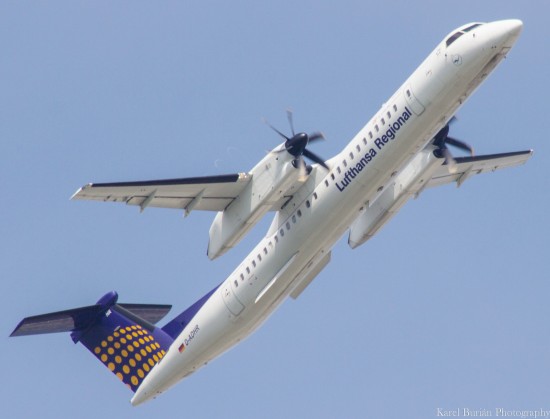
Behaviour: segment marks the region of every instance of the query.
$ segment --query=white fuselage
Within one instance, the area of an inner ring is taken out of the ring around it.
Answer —
[[[154,397],[251,334],[301,283],[330,252],[332,247],[369,203],[373,203],[395,176],[433,139],[435,134],[444,127],[467,98],[494,68],[516,41],[523,25],[518,20],[507,20],[483,24],[469,30],[447,46],[450,36],[473,25],[467,25],[452,32],[429,56],[342,151],[328,162],[331,169],[328,173],[324,168],[315,166],[308,179],[278,214],[278,223],[210,297],[172,345],[162,360],[149,374],[135,393],[132,404],[139,404]],[[293,157],[289,155],[284,157],[290,161]]]

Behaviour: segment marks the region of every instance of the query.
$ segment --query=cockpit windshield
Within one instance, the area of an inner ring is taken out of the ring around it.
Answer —
[[[474,24],[464,29],[461,30],[464,32],[468,32],[477,27],[481,26],[483,24],[479,23],[475,23],[477,24]]]
[[[446,41],[446,46],[448,47],[449,46],[461,36],[466,33],[469,32],[475,28],[480,26],[483,24],[481,23],[475,23],[455,33],[449,37]]]
[[[457,32],[451,36],[446,40],[446,45],[447,47],[451,45],[457,39],[464,34],[464,33],[460,31],[458,32]]]

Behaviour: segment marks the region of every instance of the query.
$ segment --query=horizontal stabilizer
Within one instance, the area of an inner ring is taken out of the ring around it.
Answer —
[[[136,391],[145,377],[164,356],[174,339],[154,324],[166,315],[171,308],[171,305],[129,304],[117,304],[118,296],[117,292],[109,292],[94,305],[29,317],[20,322],[10,336],[20,336],[61,332],[70,332],[73,342],[83,344],[93,355],[134,392]]]
[[[96,318],[101,312],[103,308],[101,305],[95,305],[50,313],[24,318],[18,325],[12,333],[10,337],[64,332],[70,332],[88,327]],[[133,304],[118,304],[120,306],[149,323],[155,324],[163,318],[171,309],[171,305]]]
[[[142,304],[125,304],[119,303],[118,306],[120,306],[141,318],[142,319],[150,323],[155,324],[159,321],[166,316],[167,313],[171,310],[172,306],[170,305],[164,305]]]
[[[90,324],[100,312],[102,307],[98,305],[84,307],[29,317],[22,320],[11,334],[10,337],[50,333],[67,332],[76,330]]]

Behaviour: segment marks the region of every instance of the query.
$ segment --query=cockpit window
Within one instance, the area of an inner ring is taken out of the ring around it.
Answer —
[[[478,23],[474,24],[464,29],[463,28],[463,32],[468,32],[475,28],[482,25],[480,24],[482,23]]]
[[[463,35],[463,32],[459,32],[461,31],[457,32],[451,36],[446,40],[446,44],[447,48],[449,46],[461,36]]]

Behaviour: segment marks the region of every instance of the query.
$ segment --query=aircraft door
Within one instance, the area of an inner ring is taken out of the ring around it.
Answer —
[[[237,316],[244,310],[244,306],[237,298],[232,288],[232,284],[226,281],[220,288],[222,295],[223,300],[225,304],[228,309],[233,315]]]
[[[425,108],[421,102],[416,98],[412,89],[411,84],[407,84],[403,91],[404,96],[407,103],[410,108],[416,115],[420,115],[424,112]]]

